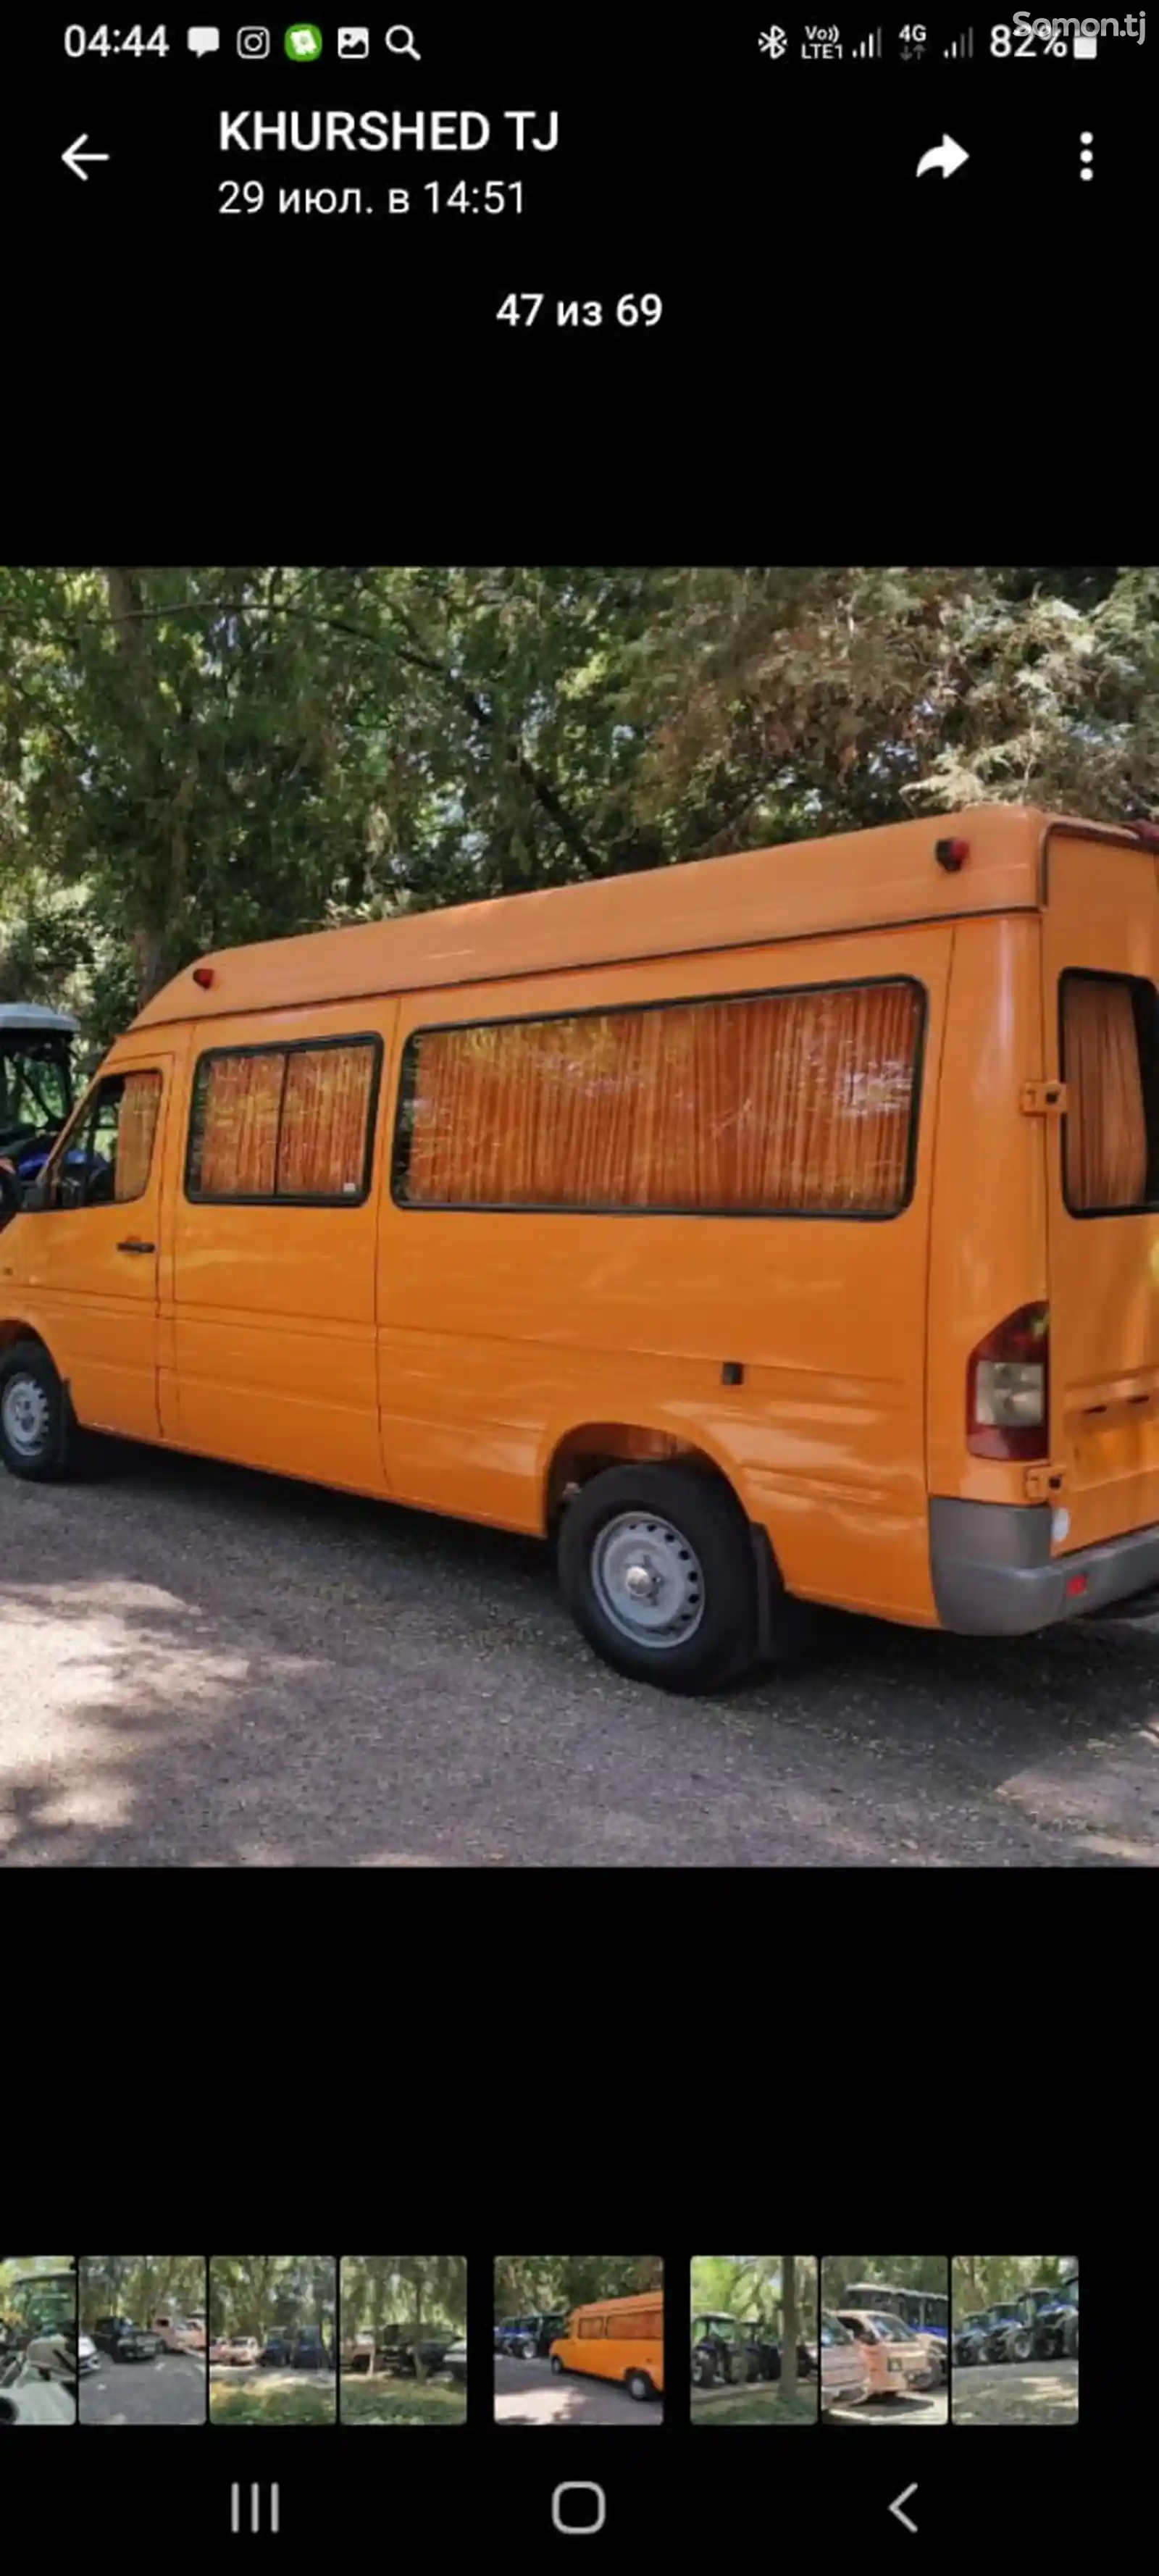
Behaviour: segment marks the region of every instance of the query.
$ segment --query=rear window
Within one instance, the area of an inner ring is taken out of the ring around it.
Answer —
[[[1067,1090],[1067,1111],[1063,1124],[1063,1180],[1065,1204],[1072,1214],[1088,1216],[1135,1212],[1159,1205],[1159,1038],[1156,989],[1148,979],[1114,975],[1097,975],[1075,970],[1062,975],[1060,986],[1060,1067]]]

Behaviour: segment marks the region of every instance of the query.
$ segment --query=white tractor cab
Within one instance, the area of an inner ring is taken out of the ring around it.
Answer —
[[[76,1101],[75,1045],[79,1024],[70,1016],[36,1004],[0,1003],[0,1227],[18,1211],[25,1190],[40,1176],[53,1144]]]

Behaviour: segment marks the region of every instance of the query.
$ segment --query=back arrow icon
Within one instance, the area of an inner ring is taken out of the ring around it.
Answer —
[[[917,2482],[914,2482],[903,2491],[889,2507],[890,2512],[909,2532],[917,2534],[918,2525],[904,2512],[903,2507],[917,2493]]]
[[[87,183],[89,175],[88,169],[81,165],[86,162],[104,162],[109,160],[110,156],[102,152],[86,152],[83,148],[88,142],[87,134],[82,134],[62,155],[62,159],[78,178]]]
[[[916,175],[921,176],[932,170],[940,170],[943,176],[947,178],[963,166],[969,157],[968,153],[948,135],[944,135],[940,146],[927,151],[919,162]]]

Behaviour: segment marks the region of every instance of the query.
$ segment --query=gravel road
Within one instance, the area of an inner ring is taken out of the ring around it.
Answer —
[[[119,2363],[103,2357],[99,2370],[82,2378],[79,2390],[79,2411],[82,2424],[205,2424],[207,2411],[205,2360],[186,2355],[166,2353],[154,2361]]]
[[[603,2426],[618,2424],[658,2425],[664,2420],[661,2400],[634,2400],[623,2388],[604,2381],[553,2372],[549,2360],[511,2361],[497,2354],[495,2365],[495,2416],[498,2424],[530,2426],[576,2424]]]
[[[63,1487],[22,1486],[0,1472],[0,1858],[10,1866],[333,1864],[406,1867],[612,1865],[1154,1866],[1159,1855],[1159,1634],[1075,1625],[1036,1640],[982,1644],[834,1617],[822,1656],[807,1672],[761,1679],[729,1699],[685,1702],[614,1676],[581,1643],[558,1599],[548,1553],[521,1539],[165,1453],[109,1444],[96,1475]]]
[[[1038,2360],[1025,2365],[1001,2365],[955,2369],[953,2384],[953,2419],[956,2424],[1057,2424],[1077,2422],[1079,2402],[1079,2360],[1062,2358],[1054,2361]]]

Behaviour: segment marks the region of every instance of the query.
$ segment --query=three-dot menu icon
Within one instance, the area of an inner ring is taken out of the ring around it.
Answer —
[[[1080,133],[1080,176],[1082,181],[1088,182],[1093,179],[1094,172],[1093,133],[1087,129]]]

